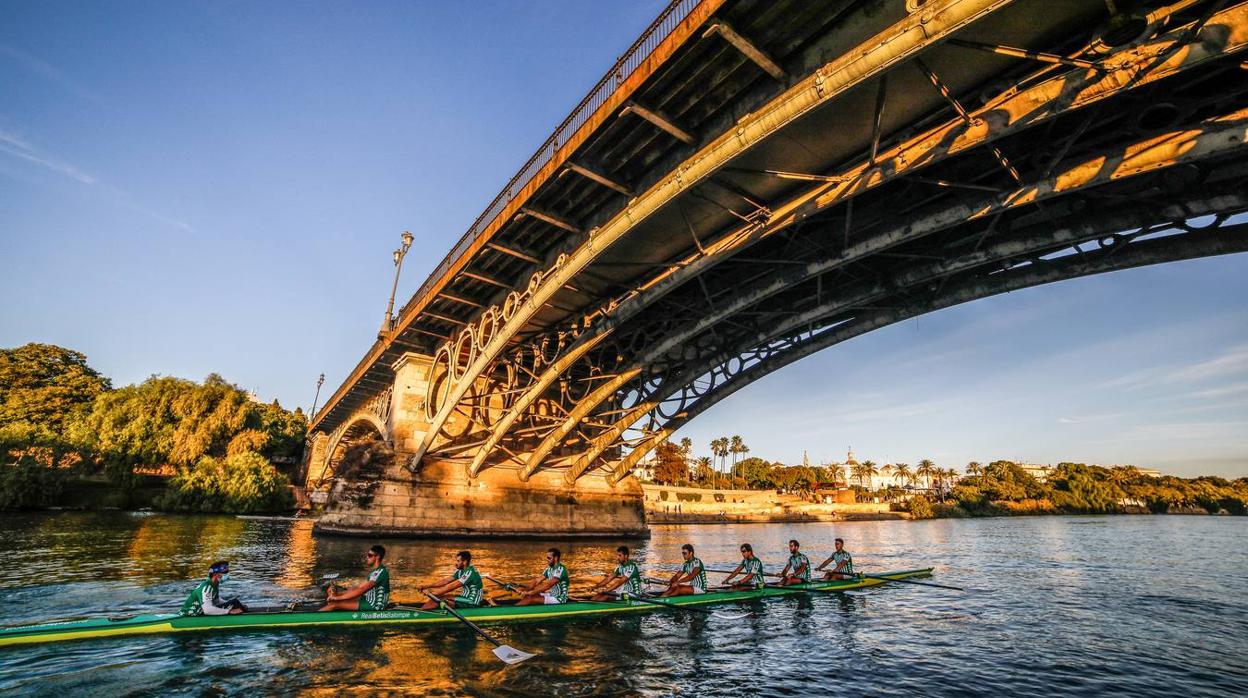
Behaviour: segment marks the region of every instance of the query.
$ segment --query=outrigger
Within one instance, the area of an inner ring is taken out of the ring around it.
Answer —
[[[876,586],[892,581],[931,576],[933,568],[885,572],[843,580],[818,581],[781,587],[770,585],[760,589],[711,591],[702,594],[664,598],[661,604],[649,601],[647,596],[635,598],[625,597],[618,601],[571,602],[557,605],[503,605],[460,609],[454,616],[444,609],[422,610],[402,605],[379,611],[301,611],[255,612],[215,616],[184,616],[176,614],[143,615],[122,619],[92,619],[0,628],[0,646],[46,643],[74,640],[152,634],[263,629],[272,628],[453,625],[462,622],[461,617],[474,624],[485,625],[559,621],[653,612],[673,607],[741,603],[766,598],[813,592],[840,592]]]

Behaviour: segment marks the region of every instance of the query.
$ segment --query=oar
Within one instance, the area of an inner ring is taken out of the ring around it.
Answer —
[[[636,600],[660,606],[668,607],[679,610],[684,610],[702,614],[708,616],[712,615],[714,611],[695,607],[691,605],[673,603],[668,601],[664,601],[648,596],[643,596],[627,594],[623,597],[626,600]],[[739,615],[727,616],[720,616],[727,620],[738,620],[748,617],[749,613]]]
[[[315,610],[324,604],[324,600],[310,599],[296,599],[282,606],[249,606],[245,613],[272,613],[309,610]],[[316,586],[324,592],[328,583],[340,576],[339,572],[330,572],[320,577]],[[300,608],[301,606],[310,608]]]
[[[517,664],[532,658],[537,655],[524,652],[499,642],[465,617],[437,596],[429,592],[422,592],[425,596],[438,603],[440,607],[448,612],[473,630],[478,635],[495,645],[493,652],[499,659],[509,664]]]
[[[855,572],[849,573],[837,573],[852,577],[869,578],[892,582],[905,583],[966,592],[964,588],[928,582],[922,582],[915,580]],[[783,577],[780,574],[764,572],[764,575],[770,577]],[[708,569],[707,571],[721,573],[729,573],[732,571],[724,570],[712,570]],[[831,589],[828,591],[835,591],[835,589]]]

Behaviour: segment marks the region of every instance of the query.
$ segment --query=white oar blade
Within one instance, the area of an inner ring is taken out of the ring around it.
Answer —
[[[732,614],[716,614],[715,617],[720,620],[733,621],[742,620],[748,618],[754,614],[746,612],[748,613]]]
[[[508,664],[518,664],[534,657],[534,654],[527,653],[506,645],[500,645],[492,651],[499,659]]]

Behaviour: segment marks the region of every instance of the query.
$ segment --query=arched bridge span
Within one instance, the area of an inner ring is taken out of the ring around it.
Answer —
[[[1097,273],[1248,250],[1248,157],[1247,3],[1072,0],[900,0],[860,3],[748,2],[676,2],[621,62],[620,72],[569,117],[564,141],[540,152],[431,280],[315,418],[314,430],[330,434],[383,390],[394,390],[388,432],[404,462],[417,474],[433,462],[471,481],[489,472],[514,472],[517,483],[554,476],[571,486],[593,473],[612,486],[669,433],[745,384],[822,348],[907,318],[1004,292]]]

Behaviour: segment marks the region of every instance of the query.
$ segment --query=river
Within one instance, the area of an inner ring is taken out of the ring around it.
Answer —
[[[682,543],[691,542],[708,567],[732,565],[739,542],[751,542],[765,563],[781,563],[788,538],[797,537],[816,562],[830,550],[832,537],[842,536],[863,571],[936,566],[936,582],[966,586],[967,594],[896,583],[859,595],[811,595],[768,600],[733,610],[752,612],[743,620],[673,611],[632,618],[495,628],[501,640],[541,656],[518,666],[503,666],[467,629],[347,629],[195,634],[111,639],[0,649],[0,693],[32,695],[335,695],[352,690],[386,694],[473,695],[986,695],[1183,696],[1244,694],[1248,674],[1248,518],[1115,516],[803,524],[658,526],[636,554],[647,570],[671,569]],[[310,522],[151,514],[62,512],[0,516],[0,624],[175,610],[214,558],[230,559],[234,569],[222,592],[252,601],[292,600],[309,596],[317,578],[332,571],[359,576],[364,540],[312,537]],[[611,567],[615,542],[484,542],[385,540],[396,600],[416,600],[415,586],[449,570],[454,550],[471,547],[480,570],[520,579],[537,573],[548,545],[559,545],[574,576]]]

